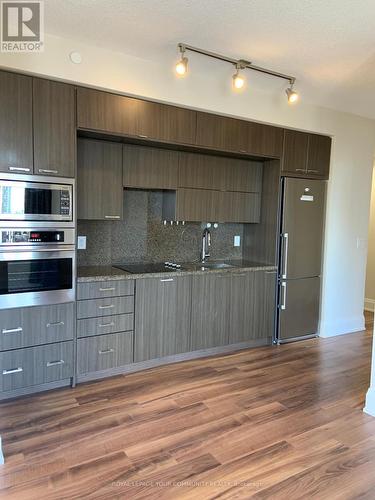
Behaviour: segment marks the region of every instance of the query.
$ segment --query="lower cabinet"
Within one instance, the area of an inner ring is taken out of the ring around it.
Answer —
[[[8,351],[0,353],[1,378],[0,385],[0,391],[4,392],[46,383],[67,379],[73,376],[74,369],[73,362],[73,341],[69,341],[46,345]]]
[[[192,279],[192,308],[191,331],[191,351],[221,346],[228,344],[229,340],[231,292],[231,273],[216,274],[208,272],[204,275],[194,275]]]
[[[10,309],[0,311],[0,351],[15,349],[31,346],[64,341],[73,339],[75,310],[74,303],[68,303],[64,304]]]
[[[79,338],[77,342],[77,373],[82,374],[115,368],[132,363],[133,359],[133,331],[113,334],[108,334],[95,336],[84,338]]]
[[[135,338],[134,361],[138,362],[190,351],[191,286],[191,276],[174,277],[141,279],[136,281],[135,322]]]
[[[229,339],[230,344],[268,338],[272,337],[274,328],[276,296],[276,271],[253,271],[255,272],[233,273],[231,276],[231,299],[230,316]]]

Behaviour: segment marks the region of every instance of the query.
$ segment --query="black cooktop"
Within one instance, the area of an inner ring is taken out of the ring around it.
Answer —
[[[117,264],[112,266],[119,269],[120,269],[133,274],[154,273],[159,273],[166,272],[177,271],[181,270],[181,266],[173,263],[145,263],[123,264]]]

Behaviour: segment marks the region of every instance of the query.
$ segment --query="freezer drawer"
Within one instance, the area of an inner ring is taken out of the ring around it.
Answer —
[[[321,275],[321,263],[326,183],[323,181],[289,178],[284,180],[281,253],[280,275],[282,279],[296,279],[317,276]]]
[[[294,280],[282,281],[280,285],[279,298],[279,317],[278,340],[281,341],[316,334],[318,329],[320,297],[320,277],[309,278]]]

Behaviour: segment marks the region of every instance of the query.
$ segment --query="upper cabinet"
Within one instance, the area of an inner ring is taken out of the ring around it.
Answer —
[[[195,144],[196,126],[196,112],[191,110],[176,107],[157,103],[84,88],[77,88],[77,114],[78,128],[100,131],[107,133],[138,137],[157,141],[187,144]]]
[[[123,187],[147,189],[176,189],[178,184],[178,172],[179,152],[166,149],[160,149],[146,146],[130,145],[123,145]]]
[[[31,77],[5,72],[0,72],[0,172],[29,173],[33,173],[32,116],[32,79]]]
[[[331,137],[290,130],[285,130],[284,135],[284,149],[282,163],[282,174],[287,175],[309,178],[325,179],[329,178],[330,155],[331,149]]]
[[[77,191],[78,219],[111,220],[118,220],[122,219],[123,205],[122,166],[122,144],[86,139],[78,139],[78,146],[77,171]]]
[[[75,177],[76,149],[75,100],[75,90],[73,86],[57,82],[35,78],[33,82],[34,140],[34,174],[70,177]]]
[[[197,115],[197,134],[196,145],[214,149],[232,152],[236,152],[269,157],[280,157],[282,152],[283,130],[280,128],[237,119],[199,112]]]

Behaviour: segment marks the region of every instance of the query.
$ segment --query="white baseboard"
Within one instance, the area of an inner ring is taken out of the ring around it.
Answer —
[[[0,435],[0,465],[3,464],[4,464],[4,458],[2,450],[2,446],[1,437]]]
[[[373,299],[365,298],[364,309],[367,311],[374,312],[375,310],[375,299]]]
[[[370,387],[367,393],[366,398],[366,403],[365,407],[363,411],[368,414],[375,417],[375,387]]]
[[[326,338],[353,333],[365,330],[365,322],[364,315],[362,314],[356,317],[343,319],[339,318],[337,321],[327,322],[321,322],[320,326],[319,337]]]

